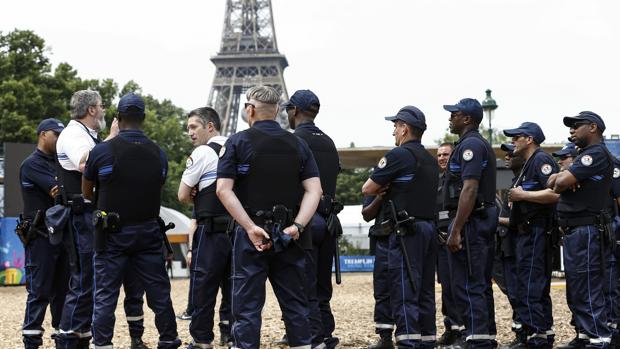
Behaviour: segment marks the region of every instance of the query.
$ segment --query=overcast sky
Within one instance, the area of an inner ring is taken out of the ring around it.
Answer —
[[[272,0],[279,51],[288,57],[289,65],[284,74],[289,94],[304,88],[312,89],[321,99],[321,112],[315,122],[341,147],[353,142],[358,146],[393,145],[392,124],[382,119],[408,104],[417,105],[426,115],[428,127],[423,143],[432,144],[446,132],[449,114],[442,109],[442,104],[454,104],[462,97],[484,98],[484,90],[490,87],[499,106],[492,126],[502,128],[516,127],[522,121],[538,121],[547,136],[546,143],[563,142],[569,131],[561,123],[562,116],[576,114],[583,109],[600,113],[607,125],[606,135],[620,134],[620,59],[620,2],[588,0],[392,0],[371,1],[349,0]],[[60,62],[69,62],[83,78],[112,78],[121,85],[132,79],[141,85],[144,92],[160,99],[166,98],[187,110],[206,104],[215,68],[209,60],[219,49],[226,0],[138,1],[76,1],[4,1],[0,13],[0,30],[31,29],[46,40],[54,67]]]

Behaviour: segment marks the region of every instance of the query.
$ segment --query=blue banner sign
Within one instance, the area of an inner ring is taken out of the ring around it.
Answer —
[[[342,272],[368,272],[373,270],[375,257],[373,256],[340,256],[340,264]]]

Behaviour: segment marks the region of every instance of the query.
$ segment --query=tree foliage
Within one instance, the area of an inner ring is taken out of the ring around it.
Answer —
[[[370,170],[367,168],[359,168],[357,169],[343,169],[338,176],[336,189],[337,187],[336,199],[340,202],[346,205],[360,205],[363,201],[363,196],[361,190],[362,186],[368,178],[370,174]]]
[[[509,138],[504,135],[502,131],[493,128],[492,131],[493,141],[493,145],[496,145],[509,142]],[[451,134],[448,129],[443,137],[435,140],[435,144],[439,145],[446,142],[452,143],[456,142],[460,137],[456,134]],[[481,126],[479,130],[481,135],[488,140],[488,128]]]
[[[109,106],[106,110],[106,119],[109,126],[116,112],[116,106],[112,104],[121,96],[131,91],[144,96],[147,111],[144,129],[146,134],[165,150],[169,160],[169,173],[162,197],[163,205],[189,213],[190,208],[179,204],[177,200],[177,191],[180,178],[185,166],[185,161],[191,150],[191,144],[185,133],[185,112],[168,100],[161,101],[150,95],[143,95],[141,87],[135,81],[129,81],[119,91],[119,86],[113,79],[82,79],[74,68],[68,63],[59,63],[53,71],[48,57],[49,51],[45,46],[45,40],[29,30],[15,30],[6,34],[0,31],[0,144],[7,142],[15,142],[32,143],[36,142],[36,127],[42,119],[50,117],[58,118],[66,124],[69,120],[69,100],[75,91],[85,89],[98,90],[105,105]]]

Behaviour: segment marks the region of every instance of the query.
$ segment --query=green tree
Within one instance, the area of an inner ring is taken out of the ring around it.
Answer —
[[[4,142],[22,142],[31,143],[36,141],[36,127],[40,120],[49,117],[59,118],[65,123],[69,121],[69,100],[74,91],[89,88],[99,91],[105,104],[110,104],[119,89],[112,79],[96,80],[83,80],[79,78],[76,70],[66,63],[60,63],[52,75],[49,60],[45,55],[50,51],[45,48],[45,41],[33,32],[26,30],[16,30],[7,34],[0,33],[0,144]],[[109,110],[107,117],[111,119],[113,111]]]
[[[509,138],[504,135],[502,131],[492,128],[493,140],[493,145],[496,145],[509,142]],[[439,145],[445,142],[449,142],[454,143],[459,139],[459,135],[450,133],[448,129],[447,130],[443,137],[435,140],[435,144]],[[481,135],[488,140],[488,128],[481,126],[479,130]]]
[[[363,203],[363,196],[361,190],[362,186],[369,176],[370,170],[367,168],[360,168],[356,169],[343,169],[338,176],[337,181],[337,186],[336,199],[345,205],[358,205]]]

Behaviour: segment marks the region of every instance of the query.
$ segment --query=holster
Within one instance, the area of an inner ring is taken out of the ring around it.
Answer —
[[[43,210],[37,210],[32,220],[25,218],[20,214],[15,231],[15,232],[22,243],[24,247],[28,245],[28,243],[39,236],[47,238],[49,236],[40,228],[45,211]]]
[[[96,252],[101,252],[105,250],[107,243],[107,238],[108,234],[113,234],[119,232],[121,228],[120,217],[117,213],[113,212],[106,213],[105,211],[95,210],[93,213],[93,223],[95,236],[94,243],[94,248]]]

